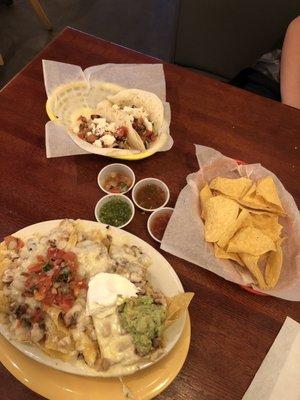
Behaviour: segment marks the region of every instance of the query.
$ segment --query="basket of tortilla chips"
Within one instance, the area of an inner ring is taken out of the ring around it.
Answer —
[[[173,213],[163,238],[161,248],[169,252],[196,264],[230,281],[250,287],[256,291],[295,301],[300,301],[300,218],[298,209],[293,198],[274,174],[258,164],[241,165],[236,160],[226,157],[214,149],[202,146],[196,146],[196,153],[200,169],[187,177],[187,185],[180,193]]]

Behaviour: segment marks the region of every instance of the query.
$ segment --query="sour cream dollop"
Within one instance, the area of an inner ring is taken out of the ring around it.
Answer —
[[[126,278],[121,275],[101,272],[91,278],[88,285],[87,300],[87,314],[91,315],[100,313],[104,315],[108,315],[114,312],[114,310],[120,298],[137,297],[138,288]]]

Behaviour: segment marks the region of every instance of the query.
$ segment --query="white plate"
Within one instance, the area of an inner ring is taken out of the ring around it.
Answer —
[[[179,293],[183,292],[183,287],[177,275],[171,266],[164,257],[151,246],[139,238],[127,232],[117,228],[110,227],[114,242],[139,246],[151,259],[152,263],[148,270],[148,279],[155,289],[159,290],[169,297],[173,296]],[[82,361],[67,362],[51,358],[44,353],[37,347],[12,340],[6,327],[0,324],[0,333],[13,345],[19,350],[31,358],[41,363],[62,371],[79,375],[90,376],[107,377],[118,376],[110,372],[99,372],[89,367]],[[184,327],[186,314],[168,328],[165,333],[166,343],[165,352],[154,362],[156,362],[170,352],[180,337]],[[15,233],[14,235],[23,239],[26,239],[37,232],[45,234],[58,225],[62,220],[52,220],[38,223],[22,229]],[[91,229],[99,228],[106,232],[106,225],[97,222],[89,221],[83,221],[85,225]],[[153,364],[153,362],[147,362],[139,369],[143,369]]]

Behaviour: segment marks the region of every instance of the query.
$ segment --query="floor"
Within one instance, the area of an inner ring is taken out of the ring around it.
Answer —
[[[40,0],[54,27],[53,31],[49,32],[43,26],[27,0],[15,0],[10,8],[4,4],[4,0],[0,0],[0,52],[4,59],[4,66],[0,66],[0,88],[6,83],[25,65],[62,29],[66,26],[71,26],[103,38],[167,61],[172,61],[175,42],[177,15],[179,0]]]

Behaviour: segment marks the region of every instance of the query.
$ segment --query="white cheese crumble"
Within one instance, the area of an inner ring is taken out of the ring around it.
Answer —
[[[102,148],[103,147],[102,142],[102,140],[101,139],[97,139],[93,144],[94,145],[97,147]]]
[[[103,145],[108,146],[106,147],[111,147],[115,142],[115,138],[114,136],[109,134],[106,134],[102,136],[101,139],[103,143]]]
[[[146,110],[142,107],[136,107],[124,106],[122,110],[127,113],[130,119],[131,123],[132,123],[136,117],[136,119],[141,118],[143,119],[144,124],[148,130],[152,131],[153,129],[153,125],[150,120],[149,122],[148,116],[149,116]],[[120,109],[119,105],[115,104],[111,107],[113,107],[113,109],[118,110]]]

